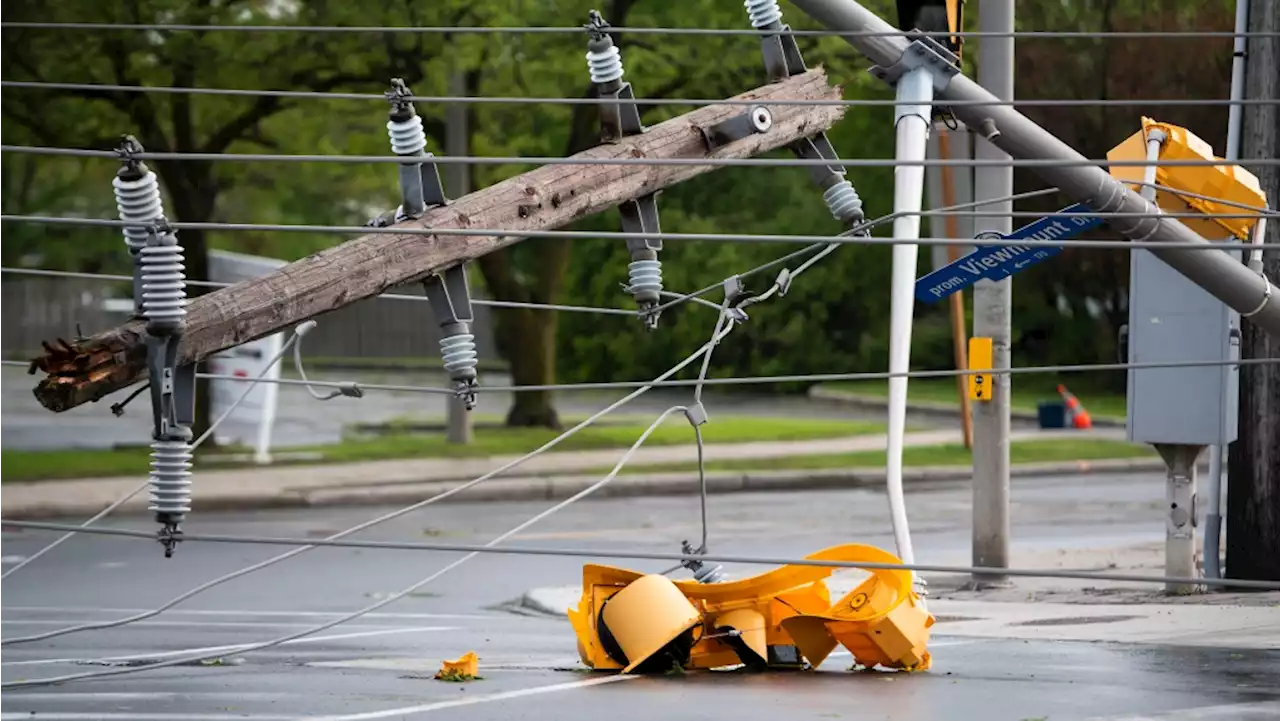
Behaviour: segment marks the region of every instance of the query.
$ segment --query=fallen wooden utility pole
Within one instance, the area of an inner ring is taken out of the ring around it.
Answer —
[[[284,266],[273,273],[230,286],[193,300],[188,307],[187,326],[179,352],[183,363],[202,360],[212,354],[288,328],[316,316],[380,294],[397,285],[410,282],[521,241],[520,232],[550,230],[715,169],[715,165],[641,165],[557,164],[541,167],[464,196],[393,228],[432,229],[496,228],[508,233],[501,236],[413,235],[374,232]],[[703,132],[725,120],[751,111],[750,105],[711,105],[671,119],[635,135],[576,154],[573,159],[658,158],[751,158],[831,127],[844,113],[844,106],[769,105],[770,100],[839,100],[841,88],[831,85],[820,68],[738,95],[733,100],[757,100],[772,113],[772,125],[765,131],[750,134],[710,151]],[[89,338],[51,348],[31,366],[48,374],[33,391],[44,407],[57,413],[97,400],[146,377],[145,321],[133,321]]]

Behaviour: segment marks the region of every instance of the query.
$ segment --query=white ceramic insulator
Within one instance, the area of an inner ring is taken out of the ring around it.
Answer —
[[[750,20],[754,28],[759,29],[766,27],[770,24],[781,20],[782,14],[779,4],[774,0],[745,0],[744,5],[748,12]]]
[[[186,315],[186,301],[183,248],[174,244],[146,246],[140,250],[143,314],[148,320],[177,325]]]
[[[825,191],[823,197],[832,213],[834,218],[847,225],[851,225],[860,222],[865,219],[863,211],[863,202],[850,181],[844,180]]]
[[[191,444],[187,441],[162,440],[152,442],[149,510],[159,514],[166,514],[180,518],[191,510],[191,483],[192,451]]]
[[[119,217],[123,221],[150,225],[163,216],[163,206],[157,177],[153,171],[149,171],[142,178],[135,180],[124,180],[119,177],[113,178],[113,184]],[[148,230],[145,228],[126,228],[122,229],[126,243],[132,252],[136,252],[147,244]]]
[[[416,155],[422,153],[428,145],[421,117],[415,115],[406,121],[389,121],[387,125],[393,153],[397,155]]]
[[[620,52],[616,46],[611,46],[603,51],[589,51],[585,56],[587,60],[590,78],[593,83],[601,84],[621,79],[624,73]]]
[[[475,370],[478,364],[474,334],[458,334],[440,339],[443,364],[445,369],[453,380],[469,380],[476,377]]]
[[[629,273],[629,290],[634,295],[645,293],[652,294],[654,301],[663,288],[661,262],[656,260],[638,260],[630,263],[628,267]]]

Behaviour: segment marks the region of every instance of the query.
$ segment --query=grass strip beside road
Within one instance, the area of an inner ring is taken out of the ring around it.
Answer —
[[[1124,394],[1094,389],[1085,384],[1073,383],[1071,378],[1061,379],[1056,376],[1028,376],[1015,378],[1012,388],[1011,409],[1035,414],[1039,403],[1061,401],[1056,389],[1059,381],[1078,398],[1084,408],[1092,417],[1122,420],[1126,417],[1127,402]],[[912,378],[908,385],[908,401],[953,405],[959,410],[957,385],[953,378]],[[820,384],[823,389],[872,398],[888,398],[888,381],[872,380],[868,381],[840,381]]]
[[[1150,446],[1119,441],[1099,439],[1046,439],[1015,441],[1010,444],[1010,457],[1013,464],[1141,458],[1157,458],[1158,454]],[[707,471],[822,470],[845,468],[884,468],[886,452],[878,450],[838,454],[718,461],[707,463]],[[929,446],[909,446],[904,449],[904,467],[968,465],[972,460],[971,453],[961,443]],[[623,473],[696,472],[696,463],[637,466]],[[610,469],[597,469],[601,475]]]
[[[337,444],[286,449],[290,455],[311,457],[298,460],[278,460],[272,465],[351,462],[407,458],[476,457],[524,454],[557,436],[557,431],[541,428],[476,427],[471,445],[447,444],[442,433],[393,432],[369,437],[351,438]],[[141,479],[148,472],[149,447],[136,447],[120,449],[64,449],[49,451],[0,450],[0,479],[7,482],[136,475]],[[886,432],[883,423],[834,419],[753,417],[723,417],[702,428],[707,443],[780,442],[854,436]],[[651,422],[646,420],[591,425],[557,445],[556,451],[564,451],[629,447]],[[695,437],[686,419],[677,415],[650,434],[646,446],[692,444]],[[252,454],[246,448],[225,448],[197,456],[196,468],[223,469],[254,466],[248,459],[237,462],[209,457],[213,454]],[[565,427],[576,421],[566,418]]]

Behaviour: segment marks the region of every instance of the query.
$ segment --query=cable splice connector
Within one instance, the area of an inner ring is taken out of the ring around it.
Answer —
[[[644,132],[631,84],[623,80],[624,71],[620,52],[608,33],[609,25],[598,11],[590,10],[588,23],[583,26],[588,34],[588,51],[585,56],[590,79],[598,96],[617,102],[600,104],[602,140],[608,142]],[[664,246],[660,238],[645,237],[626,241],[631,260],[628,266],[628,283],[622,287],[635,299],[648,330],[657,328],[659,313],[652,311],[660,302],[662,288],[662,265],[657,256]],[[623,203],[619,207],[623,231],[645,235],[661,233],[655,192]]]
[[[419,217],[430,208],[447,204],[437,165],[430,160],[432,154],[426,151],[427,142],[421,119],[412,102],[412,93],[401,78],[393,78],[386,96],[392,107],[387,125],[393,153],[405,159],[400,167],[401,205],[394,213],[386,213],[371,221],[370,225],[380,227]],[[454,384],[455,391],[469,411],[475,407],[477,380],[477,359],[476,346],[469,326],[474,320],[465,264],[457,264],[424,280],[425,294],[441,329],[440,345],[443,365]]]
[[[125,226],[122,230],[126,245],[133,261],[133,296],[135,304],[135,316],[142,317],[140,263],[140,253],[147,243],[150,226],[163,217],[163,206],[157,176],[145,164],[133,157],[143,151],[140,144],[132,135],[124,135],[116,151],[122,163],[112,183],[120,220],[139,224],[133,227]]]
[[[139,252],[141,304],[147,323],[146,347],[153,415],[153,441],[151,445],[150,509],[162,526],[157,539],[163,544],[165,557],[171,557],[177,542],[181,540],[180,524],[191,510],[191,469],[195,394],[195,364],[178,365],[178,347],[185,329],[186,300],[183,250],[175,234],[162,216],[151,228],[146,245]]]

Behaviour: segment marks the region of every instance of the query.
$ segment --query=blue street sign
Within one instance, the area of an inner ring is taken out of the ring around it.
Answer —
[[[981,246],[965,256],[918,279],[915,293],[917,300],[926,303],[934,303],[983,279],[1002,280],[1025,268],[1061,253],[1062,247],[1007,246]],[[1093,212],[1085,205],[1076,204],[1017,229],[1007,235],[992,233],[978,235],[980,239],[1029,240],[1054,240],[1071,238],[1103,224],[1104,218],[1077,214]]]

